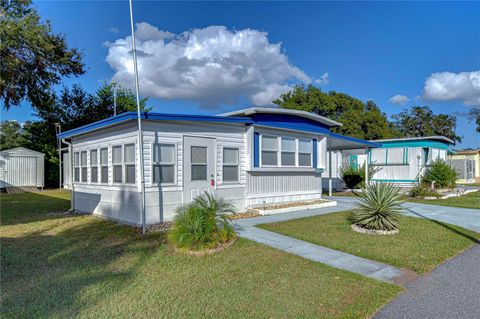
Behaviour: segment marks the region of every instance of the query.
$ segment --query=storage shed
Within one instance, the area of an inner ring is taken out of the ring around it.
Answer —
[[[44,188],[44,154],[39,152],[22,147],[19,147],[7,150],[0,151],[0,188],[15,187],[33,187]]]
[[[456,170],[458,174],[458,178],[457,183],[480,183],[480,150],[465,150],[461,151],[456,151],[451,157],[451,164]]]

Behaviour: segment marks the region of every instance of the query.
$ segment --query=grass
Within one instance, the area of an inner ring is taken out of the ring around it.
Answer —
[[[420,199],[409,197],[406,199],[411,202],[428,204],[432,205],[449,206],[457,207],[466,208],[480,209],[480,191],[472,192],[460,197],[453,197],[445,199],[440,199],[430,200]]]
[[[480,239],[480,234],[458,227],[438,222],[411,217],[400,217],[400,233],[393,236],[378,236],[361,234],[352,231],[348,219],[349,212],[336,213],[311,217],[284,222],[260,225],[259,227],[296,238],[370,259],[379,261],[399,267],[410,269],[418,273],[428,272],[442,262],[471,246]]]
[[[313,262],[241,238],[230,248],[220,253],[202,257],[188,256],[174,252],[162,233],[151,233],[143,238],[135,229],[92,216],[56,215],[46,214],[53,211],[63,211],[69,206],[68,193],[52,191],[34,194],[0,195],[2,225],[0,226],[1,246],[1,291],[0,318],[120,318],[143,317],[176,318],[222,317],[229,318],[283,318],[292,317],[315,318],[350,318],[369,317],[379,308],[400,292],[401,288]]]

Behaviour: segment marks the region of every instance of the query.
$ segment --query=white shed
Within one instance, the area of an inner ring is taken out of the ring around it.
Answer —
[[[0,188],[13,187],[35,187],[44,188],[44,154],[39,152],[22,147],[19,147],[7,150],[0,151]]]

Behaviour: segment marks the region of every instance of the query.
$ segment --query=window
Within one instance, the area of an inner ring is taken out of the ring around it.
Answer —
[[[98,151],[96,150],[90,150],[90,179],[91,183],[97,183],[98,181]]]
[[[262,165],[271,166],[277,166],[278,164],[278,139],[277,137],[269,136],[262,136],[262,151],[261,153]]]
[[[281,165],[284,166],[295,166],[296,142],[294,138],[288,138],[282,137],[281,140]]]
[[[233,182],[239,180],[239,150],[236,148],[223,148],[223,182]]]
[[[100,151],[100,165],[101,175],[100,177],[101,183],[108,183],[108,149],[106,148],[101,148]]]
[[[81,175],[81,182],[87,182],[87,153],[86,151],[82,151],[80,154]]]
[[[175,144],[153,144],[153,183],[175,183]]]
[[[126,144],[124,147],[124,153],[125,175],[125,183],[130,184],[135,184],[136,167],[135,166],[135,144]]]
[[[207,180],[207,147],[193,146],[191,148],[191,181],[200,181]]]
[[[74,180],[75,182],[79,182],[80,181],[80,177],[79,158],[79,152],[75,152],[74,155]]]
[[[386,157],[387,155],[386,163],[389,164],[404,164],[405,162],[405,148],[388,148]]]
[[[299,142],[299,148],[298,165],[301,166],[312,166],[312,140],[308,140],[300,139]]]
[[[116,183],[122,183],[123,180],[122,175],[122,146],[113,146],[112,149],[112,153],[113,173],[113,182]]]

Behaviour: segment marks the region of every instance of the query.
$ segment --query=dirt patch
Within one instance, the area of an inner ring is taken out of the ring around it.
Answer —
[[[235,242],[236,238],[233,238],[233,239],[225,243],[220,244],[215,248],[196,251],[182,248],[175,248],[176,252],[194,256],[201,256],[213,254],[222,251],[231,246]]]
[[[230,217],[231,220],[236,220],[245,218],[249,218],[256,217],[260,216],[258,212],[259,211],[253,210],[249,210],[246,212],[238,213],[231,216]]]

